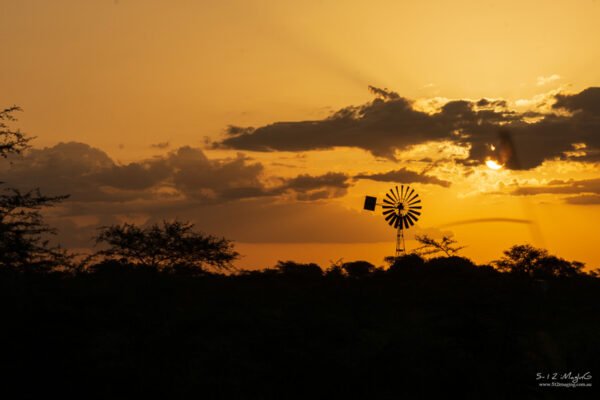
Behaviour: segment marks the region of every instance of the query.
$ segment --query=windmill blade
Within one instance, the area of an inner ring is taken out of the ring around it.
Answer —
[[[385,216],[385,221],[392,226],[394,225],[394,223],[398,217],[396,214],[391,214],[386,217]]]
[[[387,210],[383,212],[383,215],[389,215],[391,213],[395,213],[395,210],[391,209],[393,210]]]
[[[396,185],[396,189],[398,196],[398,200],[399,198],[400,202],[403,197],[404,189],[404,185],[401,185],[401,190],[399,194],[398,192],[398,188]]]
[[[420,216],[421,214],[421,212],[413,210],[409,210],[408,213],[413,215]]]
[[[411,189],[410,193],[408,193],[408,189],[407,187],[407,192],[404,197],[403,200],[405,200],[411,197],[414,192],[414,189]]]
[[[398,208],[394,206],[389,206],[385,205],[387,206],[382,206],[382,209],[386,210],[387,209],[392,209],[394,210]]]
[[[416,223],[418,219],[419,218],[415,216],[410,214],[405,215],[411,224],[411,226],[415,224],[413,223]]]
[[[398,226],[397,224],[396,228],[404,229],[404,221],[403,217],[400,216],[398,219]]]
[[[386,193],[386,197],[393,203],[396,203],[396,201],[392,196],[391,197],[389,193]]]
[[[418,209],[422,209],[422,206],[411,206],[409,205],[408,209],[411,210]]]
[[[417,215],[411,214],[407,214],[405,215],[410,215],[410,217],[413,222],[417,222],[419,220],[419,216]]]
[[[386,204],[393,206],[395,206],[395,203],[390,201],[386,199],[383,199],[383,202]]]
[[[393,187],[392,189],[390,189],[391,196],[393,197],[396,202],[400,199],[397,198],[396,192],[395,194]]]
[[[413,204],[417,204],[421,202],[420,198],[419,200],[417,200],[413,202],[408,204],[410,206],[415,205]]]
[[[408,219],[405,216],[402,221],[403,221],[404,225],[404,229],[408,229],[409,227]]]
[[[415,219],[415,223],[419,218],[419,215],[412,214],[409,210],[408,214],[405,215],[409,215]]]
[[[415,200],[419,197],[418,193],[415,193],[414,196],[408,198],[406,201],[409,203]]]

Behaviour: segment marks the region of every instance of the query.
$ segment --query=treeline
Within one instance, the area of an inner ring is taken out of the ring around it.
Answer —
[[[65,398],[131,399],[144,397],[221,399],[392,398],[430,398],[457,394],[465,398],[504,399],[508,398],[553,399],[591,395],[586,388],[560,389],[538,387],[537,374],[595,372],[600,366],[600,279],[584,274],[536,278],[523,271],[506,273],[491,266],[479,266],[459,256],[429,258],[409,254],[385,269],[363,261],[337,263],[327,268],[287,261],[263,270],[224,273],[195,268],[183,270],[168,264],[159,266],[118,258],[100,259],[87,270],[74,273],[34,273],[3,269],[0,273],[0,312],[3,324],[0,340],[4,345],[0,372],[5,390],[26,399],[55,395]]]

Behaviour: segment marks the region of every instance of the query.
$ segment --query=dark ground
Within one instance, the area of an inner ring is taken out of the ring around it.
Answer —
[[[0,274],[0,298],[2,355],[1,360],[2,391],[11,395],[4,399],[94,398],[121,399],[157,397],[168,399],[341,399],[345,398],[388,399],[448,398],[452,392],[466,399],[530,399],[592,398],[590,388],[539,388],[535,373],[591,373],[593,386],[600,386],[595,374],[600,374],[600,279],[585,277],[539,281],[495,272],[489,268],[406,268],[401,270],[373,273],[363,277],[321,276],[317,273],[284,273],[272,271],[227,277],[214,275],[195,277],[162,274],[133,269],[111,270],[73,277],[7,272]]]

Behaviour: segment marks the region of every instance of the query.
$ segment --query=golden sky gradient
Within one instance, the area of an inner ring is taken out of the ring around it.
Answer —
[[[438,235],[451,232],[466,248],[463,253],[479,262],[491,261],[512,244],[531,242],[563,257],[600,266],[595,227],[600,220],[600,201],[567,200],[571,197],[598,198],[600,170],[592,143],[569,150],[587,153],[585,157],[575,154],[545,161],[528,170],[490,169],[483,163],[467,166],[455,161],[465,149],[450,141],[426,141],[394,150],[395,159],[373,155],[367,148],[339,145],[324,149],[260,152],[242,148],[215,148],[210,144],[223,141],[228,125],[259,128],[283,121],[321,121],[344,107],[370,104],[376,96],[367,87],[387,88],[412,101],[411,107],[431,116],[452,100],[503,99],[513,112],[566,113],[550,107],[558,94],[573,95],[600,84],[600,1],[332,1],[36,0],[0,0],[0,34],[3,38],[4,61],[0,65],[0,106],[21,105],[18,127],[36,138],[33,145],[40,151],[29,156],[29,166],[0,167],[2,181],[20,177],[20,182],[72,193],[71,204],[55,211],[52,218],[74,247],[81,247],[96,224],[117,221],[144,222],[165,217],[192,219],[200,228],[235,239],[244,256],[238,266],[269,266],[280,258],[326,263],[338,259],[365,259],[377,263],[394,250],[394,233],[380,215],[361,211],[364,194],[382,196],[393,183],[355,177],[402,169],[439,179],[438,183],[411,182],[424,200],[424,214],[414,232]],[[116,165],[165,175],[164,181],[144,184],[133,173],[131,182],[106,175]],[[306,174],[315,177],[336,174],[321,195],[294,178]],[[524,219],[531,223],[487,222],[453,225],[456,221],[491,218]],[[249,186],[263,190],[259,196],[235,194],[229,189]],[[77,179],[92,176],[105,186],[86,189]],[[598,126],[577,126],[590,137],[599,138]],[[89,147],[54,147],[59,143],[79,142]],[[208,170],[222,181],[198,178]],[[48,169],[59,164],[54,175],[45,175]],[[598,117],[597,108],[590,108],[591,117]],[[186,146],[203,151],[178,151]],[[523,155],[535,149],[519,148]]]

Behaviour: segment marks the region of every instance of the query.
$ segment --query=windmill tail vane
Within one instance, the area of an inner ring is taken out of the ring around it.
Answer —
[[[421,201],[415,190],[406,185],[401,185],[400,188],[396,186],[387,192],[381,203],[378,203],[377,198],[372,196],[366,196],[363,208],[370,211],[375,211],[376,206],[381,206],[385,220],[392,227],[396,229],[396,249],[395,256],[398,257],[406,254],[404,234],[404,230],[408,229],[414,225],[420,217],[422,208]]]

